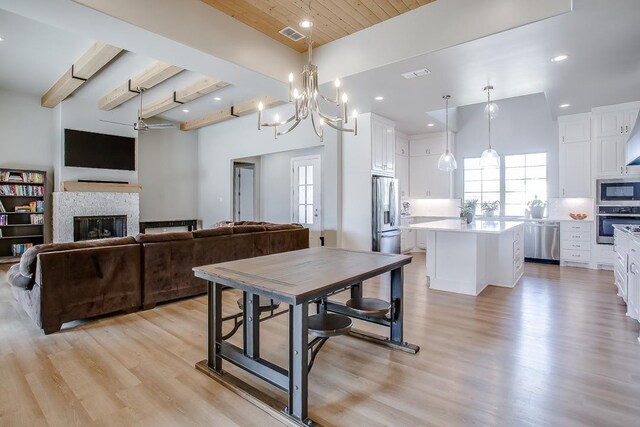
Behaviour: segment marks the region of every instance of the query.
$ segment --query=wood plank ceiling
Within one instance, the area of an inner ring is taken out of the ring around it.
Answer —
[[[311,15],[314,45],[321,45],[338,39],[427,4],[436,0],[312,0],[311,5]],[[306,44],[302,41],[295,42],[279,33],[284,28],[288,26],[306,35],[306,30],[299,28],[299,22],[308,18],[309,4],[307,0],[201,0],[205,3],[225,13],[276,40],[300,52],[305,52]]]

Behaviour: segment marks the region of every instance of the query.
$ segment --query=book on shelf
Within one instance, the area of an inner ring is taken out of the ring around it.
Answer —
[[[44,210],[44,201],[40,200],[41,201],[33,201],[29,203],[29,205],[31,209],[32,212],[43,212]]]
[[[21,185],[9,184],[0,185],[0,196],[26,196],[39,197],[44,196],[44,186]]]
[[[31,214],[30,217],[31,224],[36,225],[40,225],[44,224],[44,215],[40,214]]]
[[[0,172],[0,181],[9,182],[16,182],[29,183],[44,184],[44,174],[37,172],[30,172],[16,171],[4,170]]]
[[[20,256],[30,248],[33,247],[33,243],[21,243],[19,244],[12,244],[11,247],[12,255],[15,256]]]
[[[2,238],[3,237],[2,230],[1,228],[0,230],[0,238]]]
[[[14,211],[17,212],[32,212],[31,208],[32,207],[28,205],[25,205],[21,206],[15,206]]]
[[[1,200],[0,201],[0,212],[6,212],[6,210]]]
[[[7,225],[8,225],[8,215],[0,215],[0,226]]]

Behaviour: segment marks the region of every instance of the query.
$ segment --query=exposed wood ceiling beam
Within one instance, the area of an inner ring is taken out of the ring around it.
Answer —
[[[145,119],[152,117],[169,110],[230,85],[225,82],[211,78],[205,78],[174,92],[170,95],[157,101],[150,103],[143,108],[142,117]]]
[[[247,115],[258,111],[258,106],[259,102],[262,102],[265,108],[273,107],[284,103],[284,101],[269,97],[261,97],[241,102],[231,107],[210,113],[202,117],[181,123],[180,128],[183,131],[195,130],[206,126],[222,122],[230,119]]]
[[[69,96],[96,73],[116,57],[123,49],[100,42],[96,42],[75,62],[41,98],[41,105],[44,107],[53,108]]]
[[[136,87],[150,88],[180,73],[184,69],[158,61],[148,68],[121,85],[103,97],[98,102],[98,107],[102,110],[111,110],[138,95]]]

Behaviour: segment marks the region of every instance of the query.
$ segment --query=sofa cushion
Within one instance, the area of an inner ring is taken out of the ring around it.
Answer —
[[[199,230],[192,232],[194,238],[199,238],[210,237],[233,234],[233,231],[231,227],[217,227],[219,228],[205,229]]]
[[[231,228],[234,234],[239,234],[248,233],[261,232],[265,231],[265,226],[261,225],[237,225],[232,227]]]
[[[299,229],[304,227],[300,224],[296,224],[295,223],[291,224],[269,224],[265,225],[266,231],[277,231],[286,230]]]
[[[134,239],[139,243],[147,243],[162,242],[193,239],[193,234],[190,232],[166,232],[168,233],[146,234],[138,234]]]
[[[20,271],[20,264],[16,264],[11,266],[7,273],[7,280],[11,286],[13,286],[17,288],[26,289],[29,287],[32,278],[22,275]]]
[[[27,250],[22,256],[20,262],[20,271],[23,276],[31,277],[35,271],[37,257],[39,253],[47,252],[62,251],[78,249],[95,248],[100,247],[134,244],[137,242],[132,236],[124,237],[103,239],[74,242],[60,243],[53,243],[37,245]]]

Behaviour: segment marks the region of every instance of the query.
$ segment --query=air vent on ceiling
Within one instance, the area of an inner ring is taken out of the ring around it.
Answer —
[[[412,79],[416,77],[419,77],[431,74],[431,71],[426,68],[421,68],[423,69],[420,69],[404,73],[402,73],[402,76],[406,79]]]
[[[286,27],[280,31],[278,32],[281,34],[290,39],[294,41],[298,41],[305,38],[305,36],[291,27]]]

